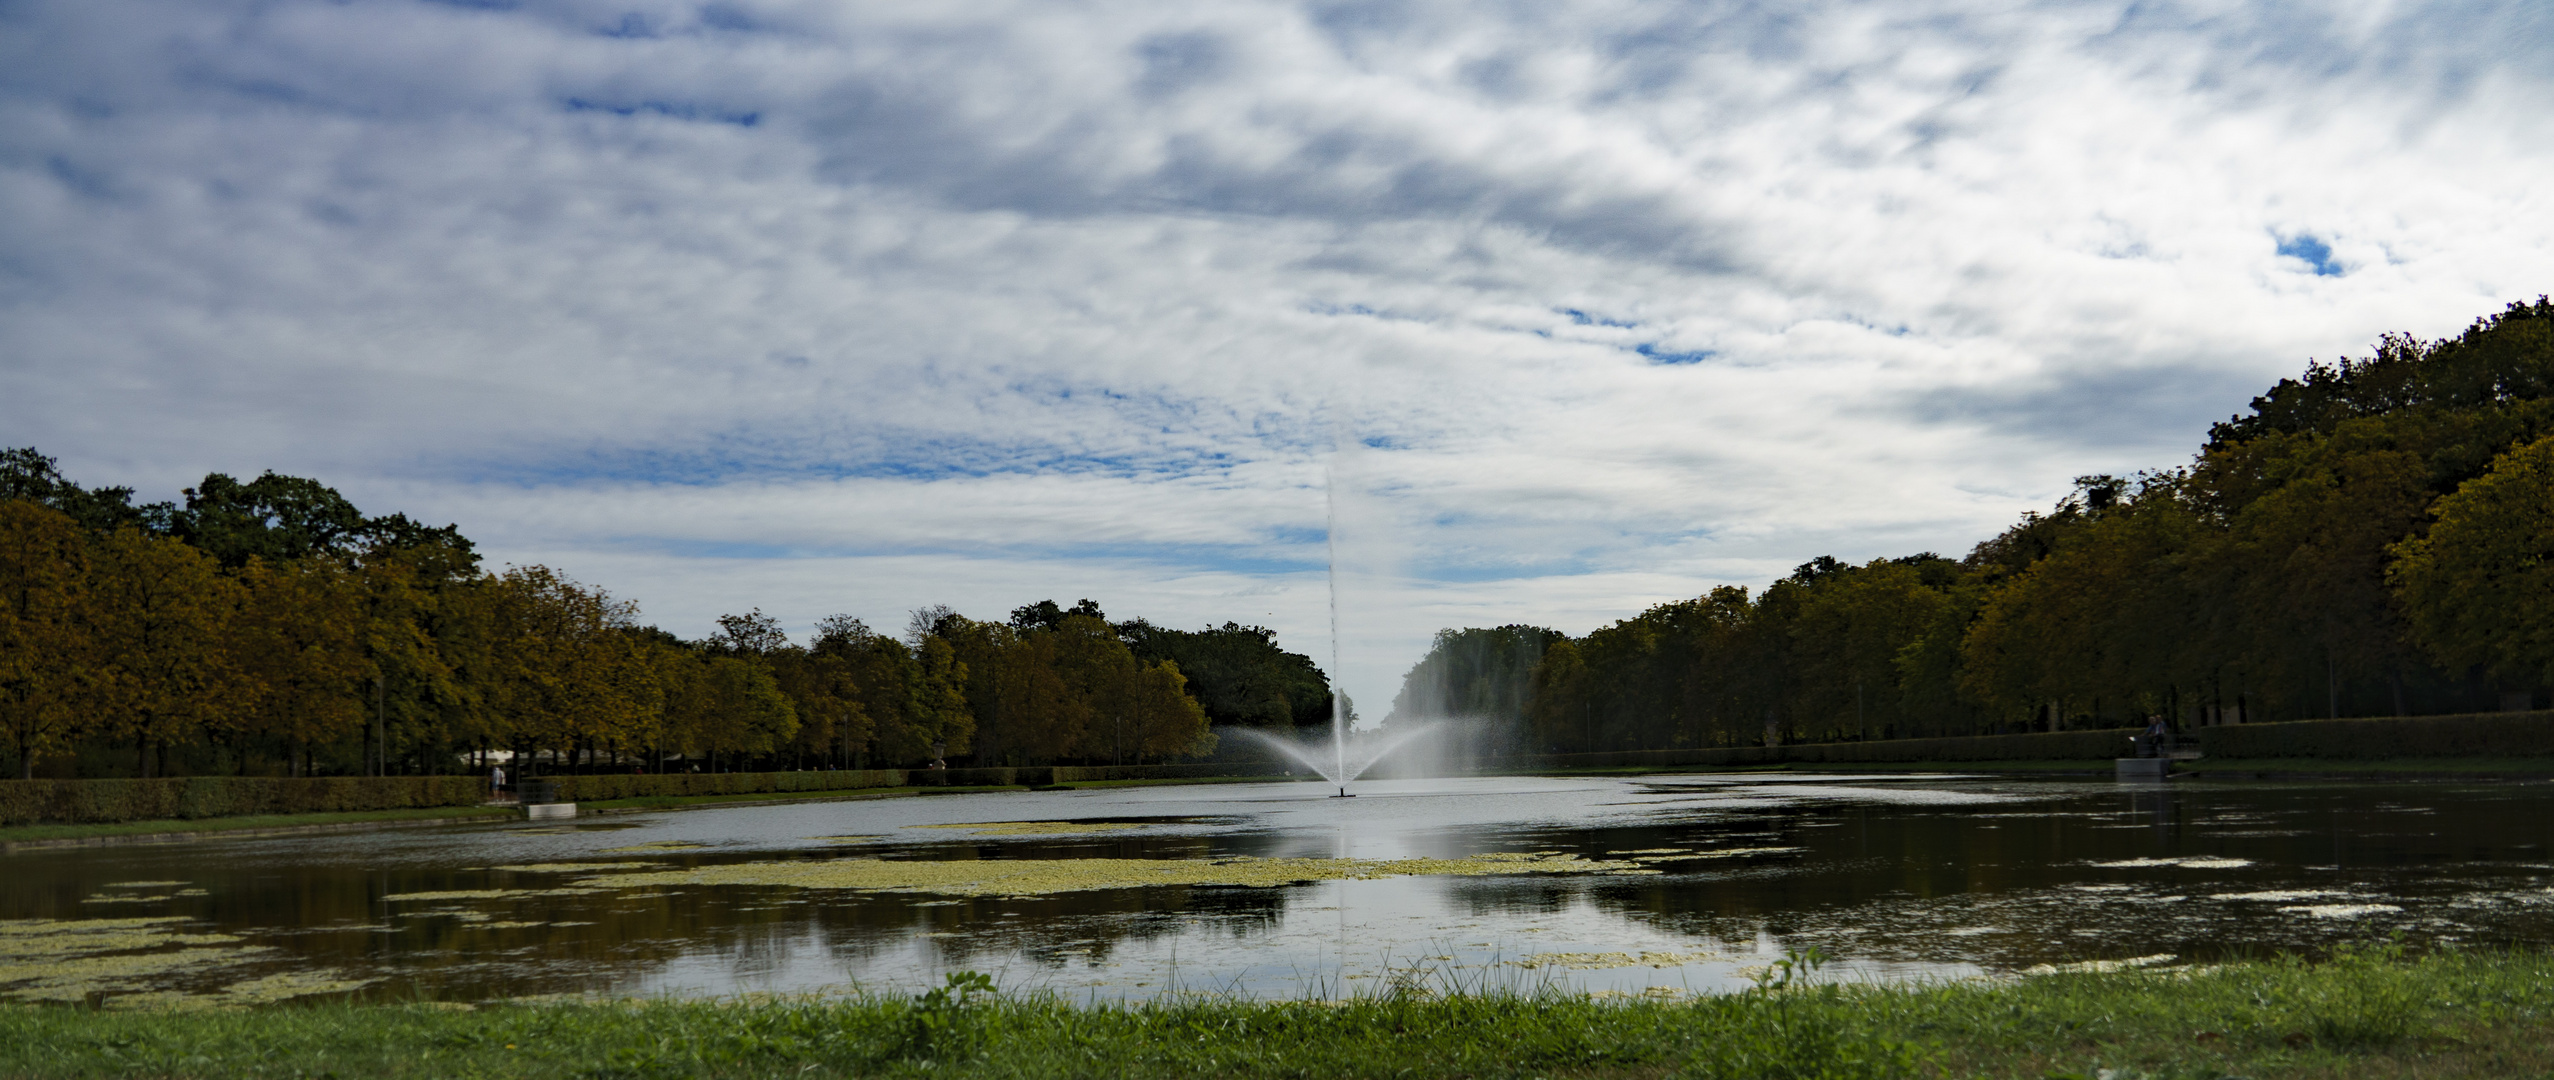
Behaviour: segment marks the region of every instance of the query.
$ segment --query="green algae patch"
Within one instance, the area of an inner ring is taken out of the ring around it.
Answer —
[[[17,962],[48,957],[133,950],[176,945],[236,944],[244,940],[236,936],[218,933],[190,934],[175,929],[190,920],[174,917],[148,918],[72,920],[0,920],[0,969]]]
[[[665,840],[605,849],[601,849],[603,853],[627,853],[661,851],[676,851],[700,849],[711,846],[700,842],[675,840]]]
[[[1454,859],[1423,858],[1388,860],[1309,858],[1240,858],[1212,860],[1094,858],[944,861],[860,859],[748,863],[583,879],[576,884],[592,886],[754,885],[967,896],[1028,896],[1082,891],[1163,886],[1270,888],[1311,881],[1412,876],[1461,876],[1604,873],[1659,874],[1630,861],[1588,860],[1572,855],[1493,853]]]
[[[1056,821],[1029,821],[1025,822],[994,822],[915,825],[908,828],[968,830],[980,836],[1038,836],[1100,833],[1141,828],[1142,824]]]
[[[1799,852],[1806,849],[1793,846],[1737,848],[1687,852],[1679,854],[1647,855],[1636,856],[1636,862],[1647,863],[1684,861]]]
[[[385,902],[418,902],[495,899],[533,897],[585,895],[601,891],[597,889],[571,886],[545,889],[475,889],[428,891],[384,895],[380,899]]]
[[[243,939],[230,934],[182,932],[183,919],[0,920],[0,997],[77,1002],[92,995],[147,991],[174,979],[195,978],[222,967],[270,957],[276,950],[242,944]]]
[[[196,994],[160,991],[123,995],[106,999],[106,1006],[123,1011],[184,1011],[240,1009],[314,995],[346,993],[380,981],[376,978],[353,977],[343,972],[322,969],[314,971],[287,971],[237,982],[212,992]]]

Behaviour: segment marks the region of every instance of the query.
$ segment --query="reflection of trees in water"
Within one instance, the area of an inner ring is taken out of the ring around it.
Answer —
[[[854,969],[909,946],[918,933],[953,932],[964,936],[932,940],[951,967],[1015,953],[1053,968],[1078,955],[1104,961],[1119,944],[1195,931],[1199,921],[1241,937],[1279,922],[1284,890],[1167,887],[1105,890],[1026,898],[948,897],[741,885],[664,888],[544,895],[596,874],[421,866],[372,871],[342,865],[241,863],[198,850],[197,858],[130,860],[120,865],[47,857],[29,872],[0,878],[0,911],[7,917],[188,916],[277,948],[292,965],[352,967],[391,977],[373,993],[468,998],[563,992],[625,993],[673,961],[709,959],[743,976],[779,968],[802,949],[816,948]],[[804,859],[1215,858],[1244,853],[1217,838],[1176,836],[936,844],[802,853]],[[128,912],[80,902],[111,883],[146,878],[185,880],[211,894]],[[791,858],[766,852],[728,856],[652,851],[643,860],[672,869]],[[499,891],[496,896],[385,902],[386,895],[450,891]]]
[[[2408,913],[2359,922],[2278,912],[2275,901],[2211,901],[2212,894],[2327,888],[2447,901],[2482,888],[2543,885],[2520,866],[2498,862],[2554,833],[2554,801],[2501,789],[2429,790],[2387,805],[2364,788],[2115,790],[2020,808],[1869,806],[1821,809],[1788,816],[1780,843],[1805,851],[1749,857],[1742,864],[1665,863],[1666,877],[1604,879],[1592,886],[1599,905],[1675,933],[1742,941],[1760,932],[1816,943],[1846,956],[1885,961],[1976,962],[1995,967],[2169,952],[2193,959],[2316,947],[2398,927],[2454,935],[2472,926]],[[2554,927],[2554,911],[2509,905],[2476,913],[2504,934],[2542,941]],[[2249,860],[2250,866],[2185,868],[2152,859]],[[2091,863],[2140,861],[2149,865],[2102,868]]]
[[[1799,847],[1801,851],[1655,864],[1664,876],[1425,878],[1430,896],[1471,917],[1552,917],[1584,904],[1679,935],[1746,943],[1760,932],[1867,960],[1979,961],[1998,966],[2166,952],[2201,958],[2250,949],[2307,948],[2393,926],[2484,941],[2554,939],[2554,905],[2462,899],[2490,886],[2537,894],[2554,880],[2543,866],[2554,810],[2542,787],[2334,786],[2056,789],[2047,801],[1976,806],[1805,805],[1611,829],[1447,830],[1392,838],[1412,851],[1565,850],[1592,857],[1657,848]],[[586,875],[409,865],[381,869],[294,860],[292,847],[207,844],[181,849],[23,853],[0,880],[0,917],[65,919],[181,915],[281,950],[283,964],[353,968],[392,976],[371,993],[456,998],[635,988],[678,959],[768,970],[815,948],[847,969],[905,962],[918,934],[957,933],[930,941],[948,967],[1103,963],[1127,946],[1189,933],[1243,941],[1280,930],[1302,890],[1160,886],[1014,898],[963,898],[739,885],[540,895]],[[1341,832],[1272,830],[1199,836],[1051,837],[832,849],[797,854],[650,852],[645,862],[690,867],[791,858],[1206,858],[1336,854]],[[2352,887],[2393,898],[2408,911],[2364,923],[2276,914],[2272,901],[2208,901],[2210,893]],[[117,882],[181,880],[209,894],[148,905],[82,903]],[[2093,867],[2088,863],[2165,858],[2251,859],[2245,868]],[[384,895],[447,890],[523,890],[485,899],[383,902]],[[2103,893],[2071,888],[2089,883],[2128,886]]]
[[[943,959],[953,966],[965,966],[982,958],[1017,954],[1053,971],[1077,959],[1103,963],[1124,943],[1149,941],[1212,929],[1238,939],[1279,926],[1290,890],[1182,886],[1105,890],[1002,901],[1007,919],[969,929],[964,937],[946,940],[941,949]]]

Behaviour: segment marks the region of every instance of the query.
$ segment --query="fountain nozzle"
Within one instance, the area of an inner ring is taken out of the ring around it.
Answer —
[[[1339,793],[1332,797],[1339,798],[1351,798],[1356,797],[1346,792],[1344,786],[1338,789]]]

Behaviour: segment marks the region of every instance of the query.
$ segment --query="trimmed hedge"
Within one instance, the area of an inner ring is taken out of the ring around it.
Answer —
[[[619,775],[567,775],[540,777],[555,784],[556,797],[562,801],[589,802],[642,797],[669,797],[774,793],[781,794],[905,786],[906,771],[890,770],[826,770],[794,772],[625,774]]]
[[[487,799],[484,781],[475,777],[432,776],[428,777],[329,778],[192,777],[152,779],[0,780],[0,826],[61,823],[112,823],[283,814],[362,811],[478,805]]]
[[[1513,760],[1528,767],[1664,767],[1691,765],[1715,766],[1799,763],[1849,763],[2016,760],[2109,760],[2130,754],[2131,729],[2108,729],[2026,734],[1905,739],[1763,747],[1733,747],[1543,755]]]
[[[1284,765],[1274,762],[1257,763],[1210,763],[1122,766],[1057,766],[1052,769],[1054,783],[1130,780],[1247,777],[1281,777],[1285,772]]]
[[[77,824],[478,805],[488,800],[484,780],[476,776],[293,779],[217,777],[0,781],[0,825]],[[898,787],[1046,786],[1062,782],[1277,774],[1277,766],[1206,764],[1154,766],[835,770],[789,772],[546,776],[560,801],[595,802],[627,798],[810,793]]]
[[[221,777],[0,781],[0,825],[103,823],[478,805],[486,800],[484,779],[474,776],[301,779]],[[2554,757],[2554,711],[2426,717],[2297,721],[2201,728],[2197,739],[2206,757],[2241,759],[2307,758],[2371,760],[2397,758]],[[1275,776],[1284,770],[1277,764],[1201,763],[1145,766],[1071,766],[929,770],[831,770],[798,772],[547,776],[563,801],[591,802],[638,797],[808,793],[908,786],[1031,786],[1111,780]],[[1728,766],[1757,764],[2110,759],[2130,754],[2128,728],[2011,735],[1929,738],[1798,745],[1544,755],[1491,761],[1493,768]]]
[[[2217,758],[2315,758],[2363,760],[2396,758],[2533,757],[2554,756],[2554,712],[2541,711],[2416,717],[2296,721],[2201,728],[2198,734],[2203,756]]]

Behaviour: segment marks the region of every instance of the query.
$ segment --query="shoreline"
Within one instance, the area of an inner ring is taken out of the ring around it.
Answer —
[[[473,825],[498,825],[525,821],[515,803],[495,803],[469,807],[88,824],[35,825],[0,828],[0,855],[73,848]],[[2202,759],[2178,764],[2167,779],[2278,782],[2554,782],[2554,759],[2428,758],[2381,762],[2341,759]],[[1829,775],[1986,774],[2002,778],[2103,779],[2113,775],[2111,761],[2020,760],[1881,763],[1789,763],[1735,766],[1623,766],[1505,771],[1470,775],[1611,778],[1686,775],[1825,774]],[[1310,783],[1306,778],[1258,776],[1154,778],[1079,781],[1043,786],[918,786],[802,793],[640,797],[579,804],[579,817],[966,794],[1248,783]]]

